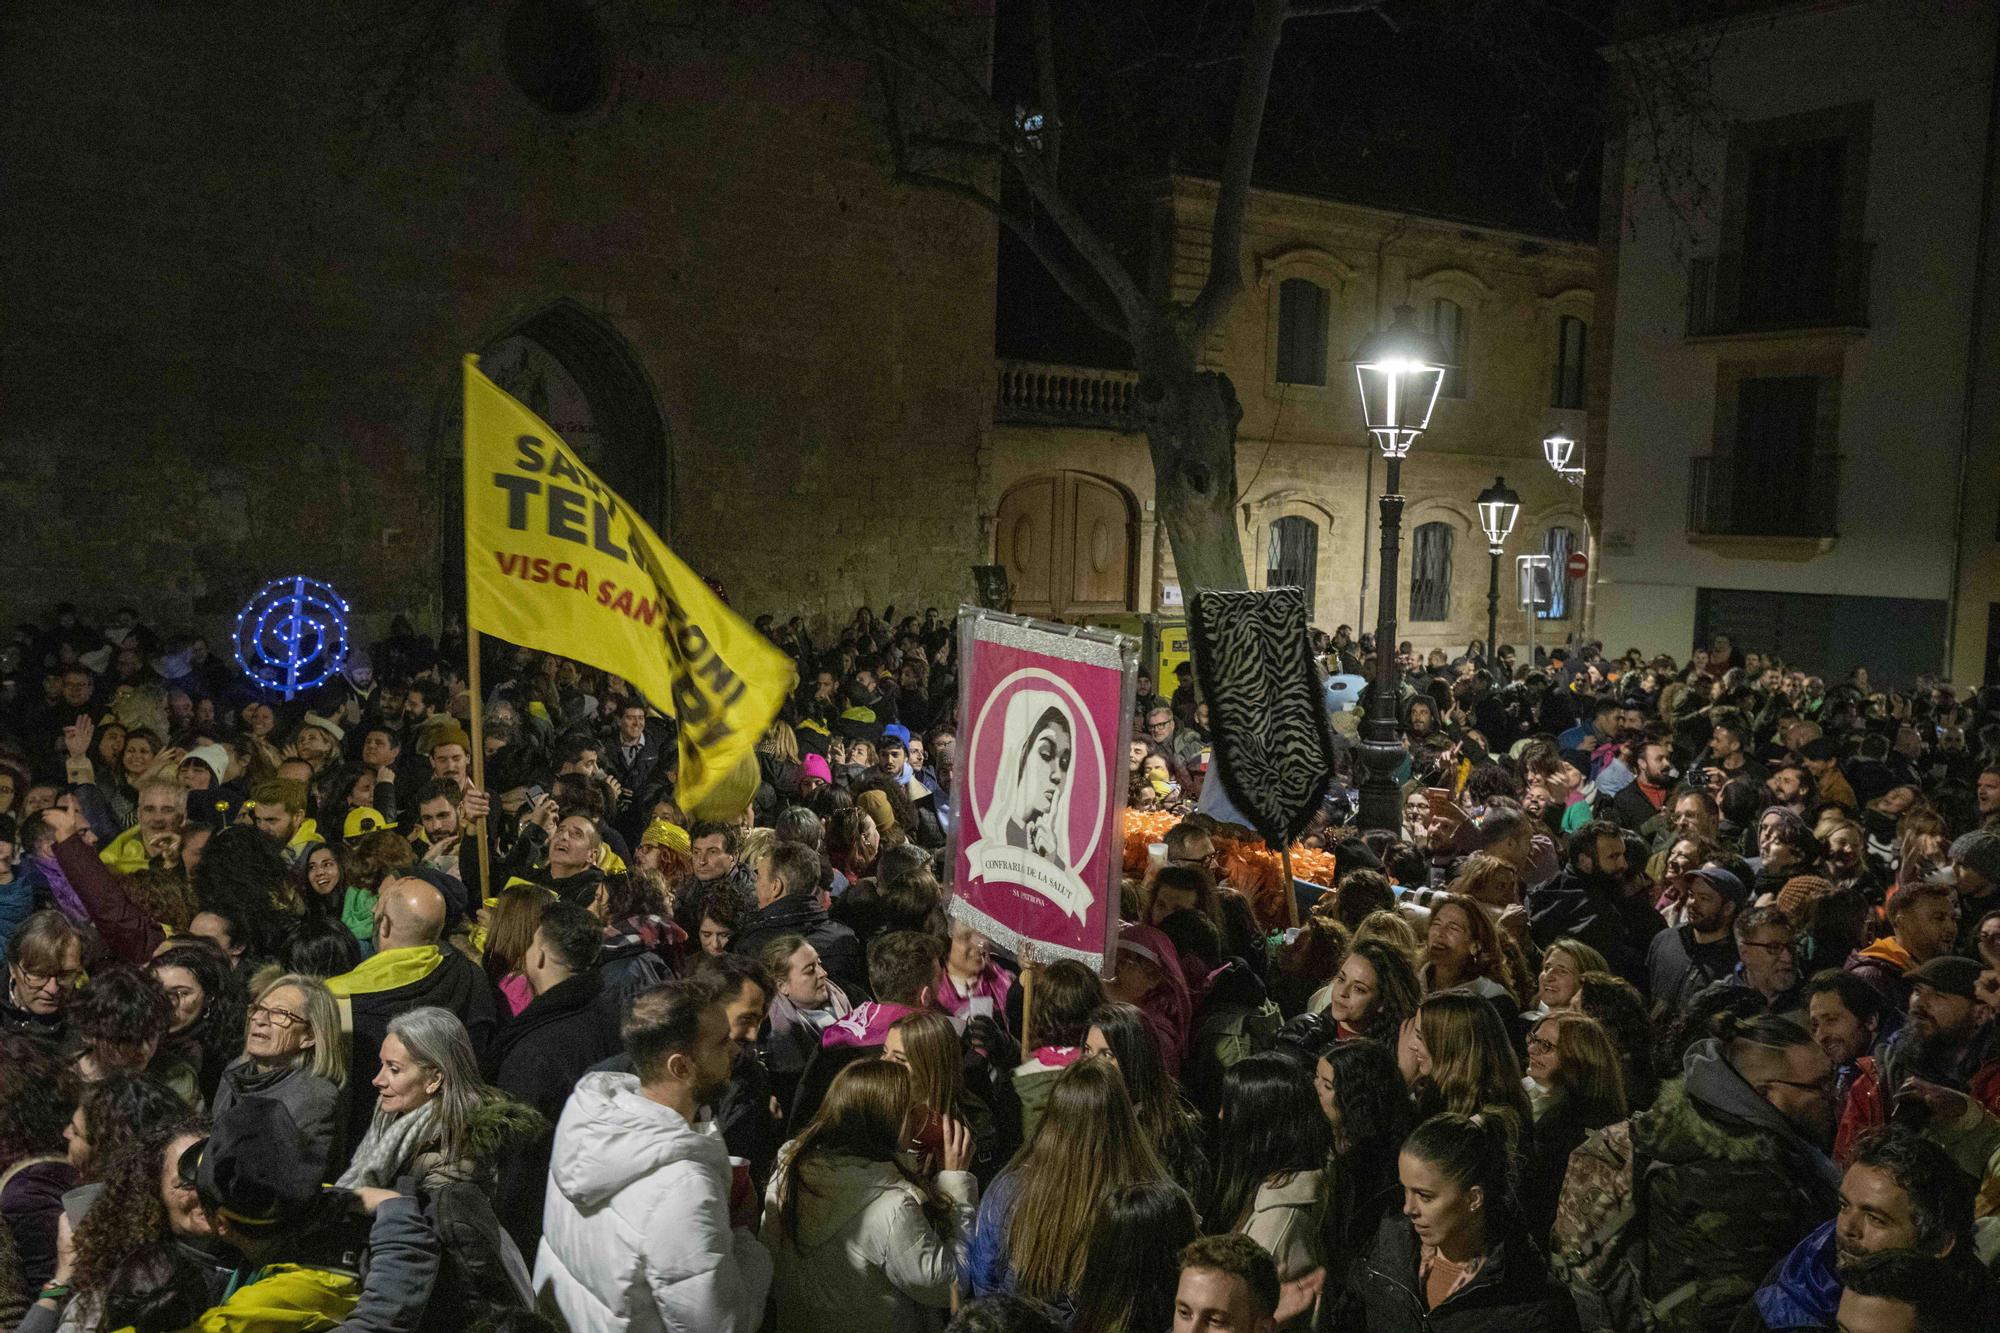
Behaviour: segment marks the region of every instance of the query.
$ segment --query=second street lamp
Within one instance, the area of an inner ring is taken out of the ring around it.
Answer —
[[[1386,460],[1385,488],[1379,498],[1381,565],[1376,628],[1376,666],[1366,716],[1360,727],[1362,756],[1367,772],[1360,786],[1359,822],[1363,829],[1401,829],[1403,801],[1394,775],[1405,757],[1399,740],[1396,648],[1400,529],[1404,499],[1400,492],[1400,465],[1418,435],[1427,427],[1448,366],[1437,343],[1417,326],[1412,306],[1399,305],[1389,328],[1369,333],[1353,356],[1367,429]]]
[[[1504,478],[1496,477],[1494,484],[1481,492],[1476,501],[1480,524],[1489,544],[1489,575],[1486,656],[1489,671],[1497,666],[1497,616],[1499,601],[1499,573],[1501,552],[1517,521],[1520,509],[1520,496],[1505,484]]]

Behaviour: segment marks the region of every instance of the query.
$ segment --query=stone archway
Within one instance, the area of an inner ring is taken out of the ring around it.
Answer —
[[[508,327],[479,350],[481,368],[489,377],[546,421],[612,489],[660,533],[671,541],[673,506],[670,434],[650,381],[623,335],[605,320],[574,300],[561,298]],[[455,370],[439,428],[439,534],[444,608],[448,617],[462,614],[464,591],[463,535],[462,398]]]

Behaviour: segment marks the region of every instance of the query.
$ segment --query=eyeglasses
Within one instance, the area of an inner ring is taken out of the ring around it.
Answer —
[[[1836,1075],[1831,1073],[1818,1080],[1808,1082],[1780,1079],[1769,1079],[1762,1081],[1766,1084],[1787,1086],[1814,1092],[1823,1097],[1831,1097],[1836,1086]]]
[[[1738,945],[1742,949],[1755,949],[1766,950],[1776,953],[1790,955],[1795,952],[1795,945],[1791,942],[1745,942]]]
[[[42,973],[17,965],[21,980],[27,990],[38,990],[54,984],[60,988],[72,988],[82,973],[82,968],[67,969],[52,973]]]
[[[280,1030],[287,1030],[304,1024],[306,1020],[303,1016],[294,1012],[258,1003],[250,1009],[248,1017],[253,1024],[261,1018]]]
[[[1525,1045],[1530,1054],[1547,1054],[1554,1053],[1557,1049],[1555,1043],[1539,1037],[1530,1037]]]
[[[1220,864],[1220,853],[1212,851],[1203,857],[1169,857],[1169,863],[1176,866],[1205,868],[1213,870]]]

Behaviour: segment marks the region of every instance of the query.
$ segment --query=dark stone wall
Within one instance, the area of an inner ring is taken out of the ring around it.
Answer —
[[[0,8],[0,516],[0,615],[18,620],[65,596],[93,606],[133,600],[156,623],[222,627],[243,595],[274,574],[298,572],[333,581],[373,628],[401,608],[436,623],[454,468],[459,361],[561,300],[616,330],[658,402],[668,446],[657,503],[669,540],[696,568],[724,579],[740,609],[839,615],[861,600],[951,603],[983,549],[974,482],[990,415],[994,239],[990,221],[955,202],[889,185],[857,68],[789,49],[767,32],[698,43],[670,30],[605,32],[610,93],[582,115],[550,115],[510,82],[503,46],[508,3],[420,4],[33,0]],[[390,72],[417,47],[416,14],[445,14],[446,53],[403,80]]]

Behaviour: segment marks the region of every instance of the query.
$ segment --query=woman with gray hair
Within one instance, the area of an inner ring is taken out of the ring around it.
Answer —
[[[393,1018],[380,1048],[381,1067],[372,1082],[379,1095],[370,1126],[337,1184],[342,1188],[399,1188],[398,1182],[409,1180],[423,1197],[451,1184],[473,1182],[490,1195],[500,1162],[514,1147],[545,1128],[543,1117],[481,1081],[470,1038],[460,1018],[445,1008],[424,1005]]]

